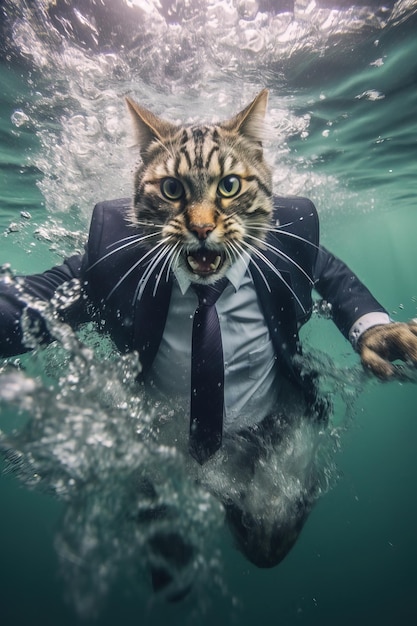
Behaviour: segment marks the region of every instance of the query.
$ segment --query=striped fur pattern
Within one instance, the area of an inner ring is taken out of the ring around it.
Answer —
[[[250,257],[262,244],[271,221],[272,209],[272,179],[270,170],[263,157],[262,144],[263,122],[267,104],[268,93],[265,89],[245,109],[229,120],[218,124],[191,126],[175,125],[158,117],[129,98],[127,102],[134,121],[142,161],[135,174],[134,202],[130,217],[132,225],[142,231],[141,243],[149,243],[148,262],[155,267],[162,262],[166,273],[173,267],[187,275],[191,282],[206,284],[214,283],[225,274],[229,266],[239,257]]]

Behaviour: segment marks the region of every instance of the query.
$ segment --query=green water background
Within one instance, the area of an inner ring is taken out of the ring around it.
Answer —
[[[261,572],[251,566],[224,540],[225,581],[244,608],[236,613],[237,624],[251,625],[261,620],[264,624],[321,626],[358,624],[411,625],[417,622],[417,543],[416,539],[417,515],[416,493],[417,387],[410,384],[369,382],[357,395],[355,416],[337,459],[341,477],[336,487],[319,502],[294,550],[278,568]],[[296,65],[281,94],[274,93],[273,77],[267,77],[274,98],[283,97],[286,106],[298,114],[311,114],[308,137],[288,139],[293,166],[336,181],[336,185],[311,187],[309,195],[317,202],[322,218],[322,240],[357,272],[397,321],[417,317],[417,223],[416,200],[417,124],[417,64],[416,21],[415,17],[381,35],[378,51],[372,35],[343,59],[334,49],[321,59]],[[53,499],[23,490],[12,477],[0,478],[1,622],[4,626],[34,624],[65,626],[79,623],[63,599],[64,591],[58,573],[52,537],[63,507]],[[19,272],[40,271],[59,260],[50,243],[33,235],[35,222],[41,224],[50,218],[37,185],[42,173],[27,162],[28,156],[40,149],[39,141],[29,129],[17,128],[11,121],[12,112],[29,98],[27,67],[3,59],[0,71],[0,233],[6,232],[11,222],[22,222],[21,230],[0,235],[0,263],[8,262]],[[136,595],[121,583],[110,599],[108,608],[98,621],[100,625],[143,623],[147,616],[151,623],[183,624],[190,620],[190,606],[160,608],[156,614],[146,612],[146,589],[139,588]],[[340,363],[356,363],[349,346],[327,321],[316,320],[305,334],[307,341],[329,352]],[[220,601],[207,612],[207,623],[230,624],[232,620],[229,603]],[[68,228],[79,228],[83,218],[69,214],[60,217]],[[371,89],[384,94],[384,98],[375,100],[356,97]],[[370,64],[377,57],[385,60],[377,72]],[[20,217],[21,210],[31,212],[31,221]],[[205,623],[205,616],[199,616],[198,623]]]

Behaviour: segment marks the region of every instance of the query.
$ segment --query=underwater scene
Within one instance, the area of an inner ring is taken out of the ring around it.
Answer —
[[[0,486],[1,624],[5,626],[152,625],[252,625],[260,621],[278,626],[411,625],[417,623],[417,506],[413,484],[417,477],[417,372],[407,363],[400,378],[383,383],[363,370],[358,355],[333,324],[329,308],[317,298],[312,318],[300,331],[306,370],[320,372],[320,388],[333,405],[329,423],[317,433],[307,426],[264,469],[264,489],[253,494],[262,510],[270,507],[268,486],[275,485],[290,499],[303,469],[311,463],[317,480],[316,502],[295,546],[276,568],[256,568],[237,550],[224,519],[224,509],[212,493],[237,489],[216,463],[201,467],[197,477],[179,449],[158,436],[177,409],[148,405],[136,381],[141,365],[136,353],[120,354],[110,338],[88,322],[75,331],[57,317],[53,305],[23,297],[40,314],[55,340],[44,347],[27,318],[21,320],[29,353],[0,360]],[[101,201],[133,196],[133,177],[139,156],[125,97],[175,123],[224,121],[243,109],[264,88],[269,90],[265,155],[272,169],[275,194],[310,198],[318,208],[322,243],[354,271],[396,322],[417,319],[417,0],[219,0],[3,0],[0,11],[0,277],[19,286],[19,276],[41,272],[84,250],[94,204]],[[193,555],[178,574],[178,592],[174,599],[153,591],[147,568],[151,539],[158,532],[183,537],[194,546]],[[69,283],[55,296],[65,310],[79,297],[76,285]]]

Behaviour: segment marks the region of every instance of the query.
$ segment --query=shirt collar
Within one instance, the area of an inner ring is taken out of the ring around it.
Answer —
[[[241,256],[230,266],[226,273],[226,276],[236,292],[240,287],[241,285],[249,265],[249,258],[246,254],[245,257]],[[179,286],[182,294],[185,295],[191,284],[190,280],[186,274],[181,268],[175,267],[173,271]]]

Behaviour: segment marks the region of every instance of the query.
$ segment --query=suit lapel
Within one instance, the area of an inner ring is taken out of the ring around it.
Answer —
[[[162,337],[166,322],[172,289],[172,275],[166,281],[165,274],[161,277],[158,283],[158,277],[161,270],[162,261],[152,272],[140,296],[138,295],[135,305],[134,338],[134,349],[138,351],[140,360],[142,367],[142,376],[146,375],[150,368],[157,353]],[[159,285],[154,293],[155,285]]]
[[[287,261],[279,257],[268,248],[261,252],[265,259],[257,257],[250,262],[250,269],[256,289],[276,353],[289,369],[293,371],[291,363],[292,357],[299,351],[297,320],[294,296],[292,292],[291,277]],[[276,245],[275,239],[268,233],[267,244]]]

